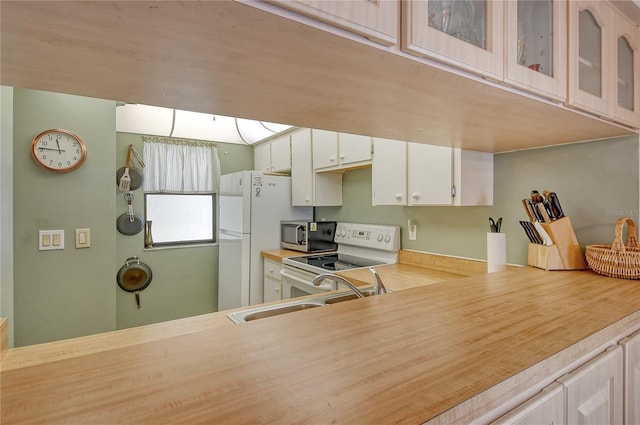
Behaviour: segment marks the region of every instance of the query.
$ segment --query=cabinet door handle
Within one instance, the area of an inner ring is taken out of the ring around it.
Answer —
[[[402,198],[402,194],[398,193],[395,195],[395,199],[397,200],[401,200]]]
[[[342,160],[345,159],[345,155],[341,155],[338,157]]]
[[[419,197],[419,193],[416,192],[412,194],[412,198],[414,199],[418,199]]]
[[[331,162],[335,162],[335,156],[334,158],[333,156],[329,158],[330,163]]]
[[[308,198],[305,198],[305,202],[310,202],[310,198],[306,197]]]
[[[280,288],[274,288],[274,292],[279,293],[280,292]]]

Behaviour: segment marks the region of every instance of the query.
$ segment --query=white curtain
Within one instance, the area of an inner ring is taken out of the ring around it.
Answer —
[[[194,193],[213,193],[218,192],[220,176],[220,169],[217,148],[214,144],[176,139],[155,137],[151,138],[143,137],[144,142],[143,159],[145,164],[143,190],[147,192]]]

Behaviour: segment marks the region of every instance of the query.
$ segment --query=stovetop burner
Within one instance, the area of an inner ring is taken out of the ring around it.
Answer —
[[[330,271],[335,271],[379,265],[384,263],[380,261],[363,258],[340,253],[331,253],[333,254],[312,255],[308,256],[294,257],[289,258],[289,260],[310,266]]]

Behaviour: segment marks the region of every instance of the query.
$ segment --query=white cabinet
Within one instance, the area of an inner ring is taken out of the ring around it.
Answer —
[[[408,196],[407,205],[411,206],[424,205],[448,205],[452,204],[453,170],[452,148],[415,143],[408,143],[407,150],[407,192]]]
[[[269,143],[261,143],[254,146],[254,169],[262,171],[268,174],[271,170],[271,149]]]
[[[292,206],[338,206],[342,205],[342,173],[316,173],[313,169],[313,157],[311,136],[312,130],[308,129],[302,129],[291,134],[291,167],[292,201]]]
[[[370,163],[372,157],[371,150],[371,137],[323,130],[313,129],[312,134],[313,158],[313,168],[316,170],[327,169],[332,171],[336,170],[352,168],[361,165],[365,165]]]
[[[621,341],[620,344],[623,348],[624,354],[623,367],[625,379],[624,380],[624,423],[628,425],[640,424],[640,331]]]
[[[554,383],[543,389],[540,393],[495,421],[490,425],[558,425],[566,423],[565,416],[564,387],[555,381]]]
[[[493,205],[493,155],[481,152],[468,151],[446,147],[412,143],[387,139],[373,138],[374,150],[372,177],[372,205],[454,205],[458,206],[473,205]]]
[[[568,57],[569,87],[568,104],[592,113],[612,117],[612,103],[613,95],[611,83],[614,77],[612,71],[613,53],[608,41],[613,39],[613,28],[612,23],[613,15],[612,6],[605,2],[586,0],[574,0],[569,2],[569,53]]]
[[[567,414],[566,422],[570,424],[587,424],[610,425],[621,424],[623,419],[623,359],[622,348],[618,345],[609,348],[602,354],[570,373],[557,380],[564,385]]]
[[[518,1],[505,1],[507,21],[507,34],[505,40],[505,82],[511,85],[555,100],[562,101],[566,100],[567,74],[567,23],[567,4],[565,0],[540,1]]]
[[[484,0],[408,0],[402,2],[402,47],[404,51],[414,54],[450,64],[493,79],[502,80],[503,76],[504,2]]]
[[[372,203],[374,206],[379,205],[407,205],[407,176],[406,172],[407,168],[407,143],[395,140],[379,138],[374,137],[373,142],[374,150],[372,168]]]
[[[375,1],[367,0],[334,1],[312,0],[299,1],[285,0],[271,0],[280,6],[321,21],[329,23],[385,45],[392,45],[397,43],[398,33],[399,2],[392,0]]]
[[[254,169],[263,171],[265,173],[286,173],[290,171],[291,167],[290,135],[288,134],[278,138],[265,142],[259,144],[254,147]]]
[[[614,10],[613,29],[614,44],[612,48],[614,60],[614,79],[617,83],[613,89],[614,93],[614,119],[637,128],[640,124],[640,83],[639,79],[640,61],[640,28],[618,12]]]
[[[264,265],[263,263],[264,271],[264,302],[270,302],[282,300],[282,279],[280,273],[282,267],[281,263],[264,257]]]

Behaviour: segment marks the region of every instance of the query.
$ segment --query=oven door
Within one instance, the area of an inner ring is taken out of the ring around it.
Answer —
[[[291,266],[283,265],[283,269],[281,270],[283,293],[282,292],[283,299],[294,298],[307,295],[320,294],[335,290],[336,282],[330,279],[326,279],[318,286],[314,286],[312,282],[313,278],[319,274],[299,269]]]

